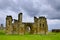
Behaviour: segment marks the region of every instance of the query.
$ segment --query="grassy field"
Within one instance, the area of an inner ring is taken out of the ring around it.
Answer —
[[[3,31],[0,31],[0,40],[60,40],[60,33],[50,33],[47,35],[5,35]]]

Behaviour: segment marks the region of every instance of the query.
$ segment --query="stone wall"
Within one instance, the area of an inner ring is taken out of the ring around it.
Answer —
[[[14,34],[18,34],[18,20],[14,19],[14,23],[12,24],[13,26],[12,25],[13,31],[12,33]]]
[[[19,13],[18,16],[18,20],[14,19],[14,23],[12,23],[12,16],[7,16],[6,19],[6,34],[18,34],[23,35],[27,32],[28,32],[31,34],[47,34],[48,30],[48,28],[47,21],[45,17],[40,17],[38,18],[34,16],[34,23],[30,23],[26,22],[28,23],[24,22],[23,24],[22,19],[22,13]],[[30,29],[29,30],[29,28],[30,28]],[[30,31],[31,32],[29,32],[29,31]]]
[[[39,17],[39,21],[38,22],[40,29],[40,34],[47,34],[48,29],[47,22],[46,18],[44,17]]]
[[[6,33],[8,34],[12,34],[12,29],[13,31],[12,24],[12,16],[7,16],[6,19]]]
[[[18,23],[19,31],[18,29],[19,33],[20,34],[24,34],[24,24],[22,24],[22,13],[19,13],[18,16]]]

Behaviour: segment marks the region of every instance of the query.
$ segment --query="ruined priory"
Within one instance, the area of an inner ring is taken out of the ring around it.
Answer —
[[[12,24],[13,19],[12,16],[7,16],[6,19],[6,34],[18,34],[23,35],[28,33],[29,34],[47,34],[48,30],[47,19],[44,17],[40,17],[38,18],[34,16],[34,23],[28,22],[22,22],[22,15],[24,14],[20,13],[18,15],[18,20],[14,19],[14,22]]]

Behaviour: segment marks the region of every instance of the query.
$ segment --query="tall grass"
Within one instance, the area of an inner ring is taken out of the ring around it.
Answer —
[[[0,40],[60,40],[60,33],[50,33],[46,35],[26,35],[28,34],[24,35],[6,35],[5,36],[4,31],[0,31]],[[3,33],[3,34],[2,35],[2,33]]]

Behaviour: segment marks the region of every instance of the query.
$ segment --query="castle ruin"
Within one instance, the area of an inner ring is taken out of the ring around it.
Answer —
[[[13,19],[12,16],[7,16],[6,19],[6,34],[18,34],[22,35],[27,33],[32,34],[47,34],[48,30],[48,28],[47,21],[45,17],[38,17],[40,18],[34,17],[34,23],[22,22],[22,13],[19,13],[18,16],[18,20],[14,19],[14,23],[12,23]]]

